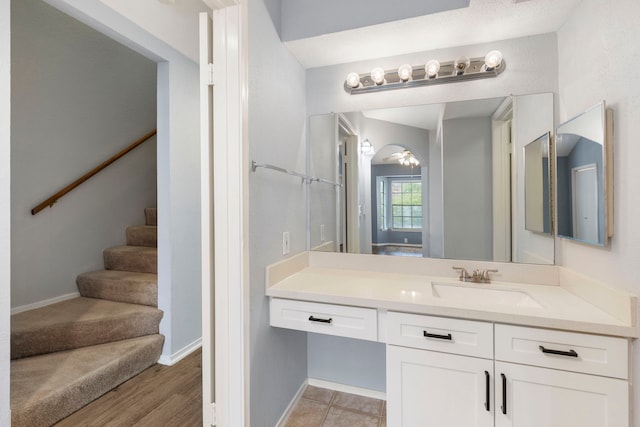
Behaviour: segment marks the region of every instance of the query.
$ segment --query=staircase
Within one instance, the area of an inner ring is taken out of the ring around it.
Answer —
[[[76,280],[81,297],[13,315],[11,321],[11,418],[13,427],[46,427],[54,424],[157,362],[160,356],[164,339],[159,333],[159,325],[163,312],[157,309],[157,209],[145,209],[146,225],[126,228],[127,245],[106,249],[104,253],[104,270],[80,274]]]

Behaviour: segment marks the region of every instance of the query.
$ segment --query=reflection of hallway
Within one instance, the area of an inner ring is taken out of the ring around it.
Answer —
[[[402,256],[413,257],[422,257],[422,246],[416,246],[393,245],[386,244],[384,245],[372,245],[372,253],[382,255]]]

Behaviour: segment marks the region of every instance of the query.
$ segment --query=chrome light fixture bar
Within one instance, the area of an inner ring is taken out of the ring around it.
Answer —
[[[386,70],[379,68],[374,68],[371,73],[362,74],[350,73],[344,83],[344,90],[351,95],[366,93],[406,88],[474,80],[496,77],[506,69],[506,63],[499,51],[491,51],[484,57],[468,58],[462,57],[453,61],[441,62],[432,59],[423,65],[413,66],[406,64],[400,65],[398,69]]]

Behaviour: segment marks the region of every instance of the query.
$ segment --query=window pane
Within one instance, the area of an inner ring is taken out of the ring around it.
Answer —
[[[392,211],[393,209],[393,214],[391,214],[395,217],[398,216],[402,216],[403,209],[402,206],[394,205]]]
[[[413,217],[412,220],[412,228],[422,228],[422,218],[420,217]]]
[[[402,228],[403,223],[402,222],[402,217],[394,217],[393,220],[393,228]]]
[[[414,217],[422,217],[422,206],[412,206],[412,210],[411,215]]]
[[[411,223],[411,218],[409,217],[403,217],[403,227],[401,228],[405,228],[408,229],[412,228]]]
[[[403,206],[402,209],[402,216],[409,217],[411,217],[411,213],[412,207],[410,206]]]

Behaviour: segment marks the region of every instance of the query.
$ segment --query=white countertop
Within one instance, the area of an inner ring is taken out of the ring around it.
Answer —
[[[490,284],[462,283],[454,277],[432,276],[421,274],[394,273],[356,269],[335,268],[304,265],[298,261],[297,265],[271,283],[267,283],[266,296],[274,297],[433,315],[566,330],[626,337],[638,337],[638,329],[635,324],[623,321],[559,285],[542,285],[495,281]],[[535,303],[519,305],[497,303],[497,298],[483,298],[479,300],[474,298],[440,297],[431,282],[443,283],[447,286],[514,291],[528,295]]]

